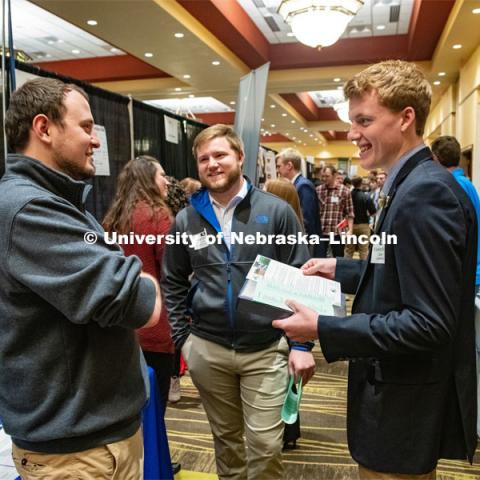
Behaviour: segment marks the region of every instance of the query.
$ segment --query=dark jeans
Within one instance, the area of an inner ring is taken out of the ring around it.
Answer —
[[[170,385],[170,380],[173,370],[174,354],[170,353],[154,352],[143,351],[147,365],[154,369],[159,389],[160,395],[163,401],[163,405],[166,406],[168,400],[168,396]]]
[[[328,241],[330,237],[328,235],[324,235],[321,242],[320,247],[322,250],[320,258],[327,258],[328,245],[331,248],[333,257],[344,257],[344,245],[340,243],[341,244],[332,244]],[[335,234],[334,240],[340,242],[340,236]]]

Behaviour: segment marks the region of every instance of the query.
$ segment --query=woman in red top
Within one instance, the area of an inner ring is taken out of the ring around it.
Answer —
[[[104,226],[107,231],[114,231],[120,234],[127,234],[132,232],[138,235],[158,234],[167,234],[172,224],[172,216],[169,208],[165,202],[168,182],[165,177],[165,173],[159,162],[154,157],[140,156],[128,162],[123,169],[118,178],[117,191],[112,204],[104,220]],[[162,303],[162,308],[160,320],[155,327],[137,329],[140,343],[148,365],[155,370],[161,396],[166,406],[172,372],[174,353],[174,346],[172,341],[166,308]],[[137,239],[134,244],[122,245],[125,255],[136,255],[143,261],[143,270],[160,280],[162,259],[164,248],[164,242],[150,245],[145,242],[139,243]]]

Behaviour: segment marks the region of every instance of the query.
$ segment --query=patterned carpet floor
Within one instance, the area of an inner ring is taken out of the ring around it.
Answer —
[[[350,456],[346,441],[345,415],[346,411],[347,364],[343,362],[327,364],[318,349],[316,354],[317,370],[316,374],[304,390],[301,407],[301,437],[297,443],[297,449],[284,452],[284,460],[286,467],[285,479],[298,480],[354,480],[358,478],[356,464]],[[199,472],[214,474],[216,470],[211,432],[197,391],[188,375],[181,379],[182,397],[180,402],[167,406],[166,421],[173,462],[181,462],[183,471],[175,480],[195,480],[216,478],[215,476],[192,473]],[[480,451],[477,451],[474,466],[462,461],[442,461],[437,470],[437,480],[469,480],[480,479]]]

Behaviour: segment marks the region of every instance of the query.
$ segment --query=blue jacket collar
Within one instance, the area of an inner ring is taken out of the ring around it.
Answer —
[[[204,187],[195,193],[191,196],[190,202],[193,208],[214,227],[217,232],[221,232],[221,229],[214,211],[209,197],[207,188]],[[250,194],[253,186],[248,178],[244,177],[247,182],[248,193],[246,199]],[[245,199],[240,202],[241,204]]]

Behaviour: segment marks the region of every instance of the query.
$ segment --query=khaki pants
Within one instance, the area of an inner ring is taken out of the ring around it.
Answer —
[[[12,455],[17,470],[23,480],[143,480],[143,440],[141,428],[134,435],[124,440],[103,446],[79,452],[63,454],[49,454],[34,452],[22,449],[12,445]]]
[[[193,381],[198,390],[209,421],[214,439],[217,473],[220,479],[239,480],[264,480],[285,478],[281,458],[282,442],[284,427],[280,414],[288,383],[288,345],[285,337],[259,352],[240,353],[200,338],[191,334],[181,350],[187,363]],[[247,452],[245,452],[244,433],[246,438]]]
[[[429,473],[416,475],[412,474],[403,474],[385,473],[373,471],[359,465],[359,479],[362,480],[436,480],[436,469]]]
[[[358,248],[360,259],[364,260],[368,258],[369,242],[362,244],[358,243],[357,245],[353,244],[345,244],[345,258],[353,258],[353,255]],[[354,224],[352,232],[354,236],[365,235],[368,239],[371,234],[371,230],[369,224]]]

